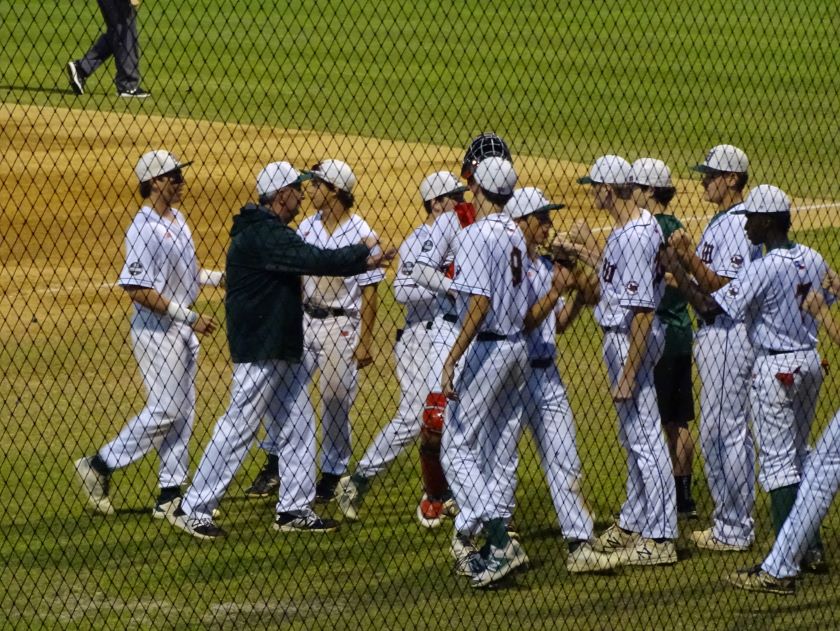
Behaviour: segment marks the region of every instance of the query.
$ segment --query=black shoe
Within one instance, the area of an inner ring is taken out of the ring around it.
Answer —
[[[323,473],[316,485],[315,497],[315,501],[321,503],[326,503],[332,501],[335,497],[335,492],[341,476],[335,474]]]
[[[330,519],[324,519],[319,516],[311,509],[306,509],[301,511],[289,512],[282,512],[278,514],[274,525],[274,529],[282,532],[332,532],[338,529],[339,525],[337,521]]]
[[[258,474],[255,478],[250,487],[245,490],[245,495],[250,498],[256,498],[267,497],[277,493],[280,485],[280,478],[276,467],[269,467],[267,464]]]
[[[687,519],[695,519],[699,516],[696,507],[696,503],[692,500],[690,500],[678,505],[677,510],[678,516]]]
[[[81,75],[75,61],[70,61],[66,67],[71,89],[76,95],[82,95],[84,92],[84,80]]]
[[[150,92],[138,86],[138,87],[118,91],[118,96],[124,98],[138,98],[142,99],[151,96]]]
[[[823,551],[820,549],[811,549],[806,552],[802,559],[800,566],[803,572],[814,574],[827,574],[829,571],[829,566]]]

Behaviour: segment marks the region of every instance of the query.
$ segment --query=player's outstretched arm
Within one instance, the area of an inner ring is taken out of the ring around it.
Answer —
[[[673,246],[669,245],[660,251],[660,261],[666,270],[671,273],[673,279],[678,289],[699,314],[709,314],[721,311],[719,307],[709,294],[702,289],[692,278],[683,265]]]
[[[570,270],[555,265],[553,271],[552,287],[547,294],[532,305],[526,314],[524,323],[526,331],[531,331],[539,326],[552,311],[555,307],[563,292],[569,288],[574,286],[574,278]]]
[[[203,268],[199,270],[198,279],[201,286],[217,287],[225,288],[226,284],[226,280],[225,273],[222,271]]]
[[[375,325],[378,306],[378,294],[377,290],[378,284],[373,284],[362,287],[361,307],[360,318],[360,332],[359,341],[354,352],[354,359],[360,369],[370,365],[373,361],[372,353],[373,339],[373,329]]]
[[[557,317],[556,326],[556,332],[559,334],[563,333],[571,324],[578,315],[585,305],[581,292],[575,292],[572,300],[567,300]]]
[[[675,252],[679,260],[688,272],[695,280],[700,289],[707,294],[713,293],[729,283],[731,279],[717,274],[711,269],[697,256],[694,244],[687,232],[683,229],[678,229],[672,233],[668,240],[668,244]]]

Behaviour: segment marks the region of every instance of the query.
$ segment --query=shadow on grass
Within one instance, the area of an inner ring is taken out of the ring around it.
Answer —
[[[33,93],[55,94],[60,95],[68,95],[75,96],[75,94],[69,87],[65,88],[54,86],[46,86],[38,85],[34,86],[26,85],[2,84],[0,87],[0,91],[22,92]]]

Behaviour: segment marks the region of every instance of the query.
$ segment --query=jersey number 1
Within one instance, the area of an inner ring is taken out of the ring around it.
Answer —
[[[518,286],[522,280],[522,254],[518,248],[514,248],[511,252],[510,258],[510,262],[512,277],[513,286]]]

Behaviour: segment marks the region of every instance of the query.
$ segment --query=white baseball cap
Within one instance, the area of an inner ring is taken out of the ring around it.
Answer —
[[[542,191],[534,187],[524,187],[514,191],[512,198],[504,205],[504,212],[509,215],[512,219],[518,219],[536,213],[560,209],[566,207],[562,204],[555,204],[550,202],[545,196]]]
[[[791,203],[789,197],[780,189],[772,185],[762,184],[752,189],[745,201],[743,209],[732,211],[732,214],[757,214],[790,213],[791,209]]]
[[[423,201],[431,201],[437,198],[446,195],[450,195],[464,192],[469,189],[460,183],[454,173],[443,171],[433,173],[425,178],[420,185],[420,194]]]
[[[135,174],[140,182],[145,182],[190,165],[193,162],[186,162],[182,163],[177,160],[174,155],[165,150],[155,150],[143,154],[135,167]]]
[[[670,170],[664,162],[658,159],[648,157],[644,158],[639,158],[631,164],[630,183],[657,188],[673,188]]]
[[[305,173],[301,174],[290,163],[281,161],[268,164],[259,173],[256,180],[256,187],[258,195],[264,195],[272,193],[293,184],[302,182],[311,178],[311,174]]]
[[[631,166],[629,162],[620,156],[614,155],[606,155],[597,159],[590,170],[589,175],[578,179],[578,184],[603,184],[626,185],[630,180]]]
[[[703,163],[693,166],[692,170],[704,173],[745,173],[748,171],[749,163],[747,156],[741,149],[732,145],[723,144],[713,147],[707,154]]]
[[[327,182],[348,193],[351,193],[357,182],[356,177],[348,164],[343,161],[332,159],[322,161],[314,168],[309,172],[311,176]]]
[[[499,195],[508,195],[512,193],[517,182],[517,175],[511,162],[503,158],[493,156],[482,160],[476,167],[474,175],[474,179],[482,189],[488,192]]]

